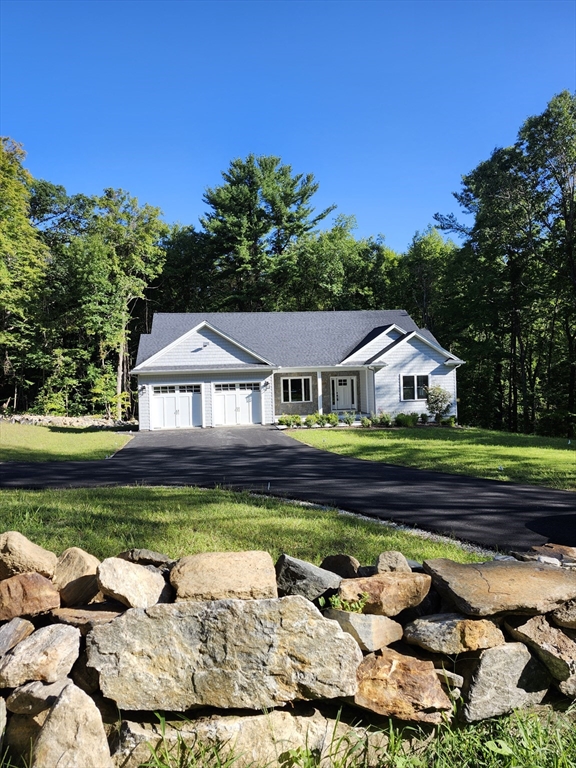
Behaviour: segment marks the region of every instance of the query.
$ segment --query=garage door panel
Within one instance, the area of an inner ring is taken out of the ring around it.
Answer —
[[[151,429],[167,429],[186,428],[202,426],[202,394],[200,385],[154,385],[153,390],[151,416]]]
[[[254,424],[262,422],[261,411],[261,401],[260,384],[256,382],[238,382],[234,383],[215,384],[214,407],[215,425],[231,425]]]

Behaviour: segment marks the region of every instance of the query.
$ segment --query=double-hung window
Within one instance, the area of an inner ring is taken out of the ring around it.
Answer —
[[[311,381],[310,377],[297,377],[293,378],[282,378],[282,403],[307,402],[311,402]]]
[[[422,400],[426,399],[426,391],[429,385],[429,379],[428,375],[404,375],[402,378],[402,400]]]

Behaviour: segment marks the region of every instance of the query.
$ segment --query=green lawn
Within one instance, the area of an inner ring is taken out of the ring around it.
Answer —
[[[448,428],[426,427],[384,430],[344,429],[310,429],[292,430],[288,433],[294,438],[314,447],[361,459],[484,478],[510,481],[576,491],[576,440],[569,444],[566,439],[504,433],[476,428]]]
[[[188,554],[207,551],[267,550],[275,560],[282,552],[317,563],[327,555],[341,552],[354,555],[364,564],[372,564],[380,552],[390,549],[401,550],[407,557],[419,560],[437,557],[449,557],[462,563],[487,559],[465,551],[455,543],[434,542],[408,532],[326,510],[271,499],[226,491],[191,488],[139,487],[29,491],[0,491],[1,530],[17,530],[36,543],[59,554],[67,547],[78,546],[101,558],[115,555],[128,548],[141,547],[163,552],[175,558]]]
[[[0,420],[0,461],[24,461],[39,462],[46,461],[97,460],[106,458],[124,446],[130,438],[130,434],[92,428],[79,428],[48,426],[36,426],[10,423]]]

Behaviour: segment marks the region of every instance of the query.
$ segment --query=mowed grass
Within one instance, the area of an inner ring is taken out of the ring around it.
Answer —
[[[435,542],[406,531],[326,510],[268,498],[216,489],[145,487],[27,491],[0,491],[0,509],[2,531],[17,530],[34,542],[58,554],[70,546],[80,547],[100,558],[112,556],[132,547],[153,549],[175,558],[188,554],[211,551],[267,550],[275,559],[283,552],[319,564],[326,555],[340,553],[352,554],[363,564],[372,564],[381,551],[395,549],[418,561],[438,557],[448,557],[461,562],[479,561],[487,558],[466,551],[456,543]]]
[[[504,433],[476,428],[447,428],[425,427],[384,430],[344,429],[310,429],[292,430],[288,433],[294,438],[311,446],[356,458],[424,469],[541,486],[576,491],[576,439],[570,445],[566,439]]]
[[[41,462],[46,461],[99,460],[108,457],[124,446],[130,438],[130,434],[92,428],[78,428],[16,424],[0,421],[0,461],[18,461]]]

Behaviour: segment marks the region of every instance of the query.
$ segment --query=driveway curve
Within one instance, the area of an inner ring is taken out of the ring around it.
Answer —
[[[312,448],[296,441],[274,427],[257,427],[137,433],[133,439],[111,459],[94,462],[0,463],[0,489],[89,487],[140,484],[145,485],[223,487],[255,491],[332,506],[369,516],[422,528],[486,546],[521,550],[550,541],[576,547],[576,493],[421,470],[345,457]]]

